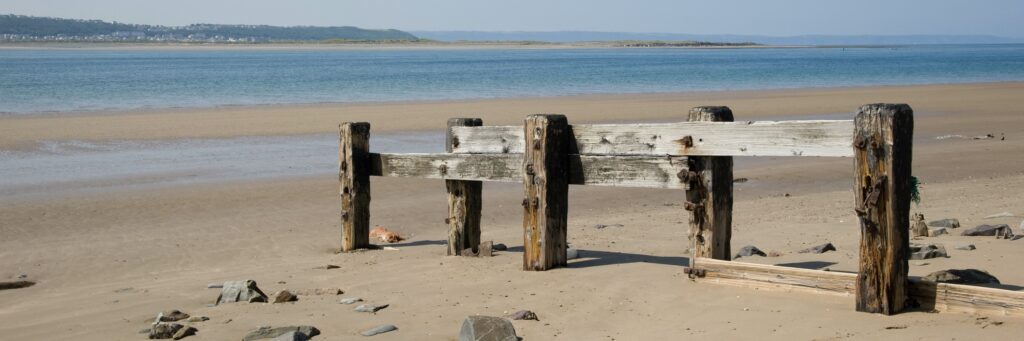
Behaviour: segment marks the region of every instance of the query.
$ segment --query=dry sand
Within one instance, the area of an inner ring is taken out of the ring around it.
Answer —
[[[372,338],[383,340],[455,340],[462,319],[470,314],[498,315],[526,308],[537,313],[541,321],[515,321],[516,330],[527,340],[802,339],[1012,339],[1024,336],[1024,318],[986,317],[962,313],[911,312],[889,317],[854,312],[852,297],[758,291],[690,281],[681,272],[687,261],[686,218],[681,191],[574,187],[570,196],[569,241],[583,251],[567,268],[540,273],[521,272],[520,184],[485,184],[483,239],[507,244],[513,248],[490,259],[444,257],[446,203],[443,182],[433,180],[373,178],[372,222],[410,236],[396,249],[335,255],[339,240],[336,176],[324,176],[24,198],[0,198],[0,281],[12,280],[23,273],[39,283],[31,288],[0,291],[0,340],[135,340],[159,310],[175,309],[210,317],[189,340],[236,340],[261,325],[310,324],[324,331],[316,340],[362,339],[357,332],[388,322],[400,330]],[[488,124],[517,124],[528,113],[555,112],[569,114],[570,122],[674,121],[695,105],[729,105],[739,118],[841,116],[868,102],[908,102],[916,111],[914,173],[925,182],[922,205],[911,208],[930,219],[958,217],[965,226],[1008,222],[1015,230],[1021,218],[982,219],[1003,210],[1024,215],[1024,82],[810,90],[596,96],[443,102],[206,109],[158,112],[64,115],[57,117],[0,119],[0,149],[29,149],[46,140],[164,139],[333,132],[340,121],[370,120],[376,131],[437,130],[449,116],[479,116]],[[855,271],[858,229],[854,219],[851,159],[773,158],[765,160],[739,159],[736,176],[751,179],[736,186],[733,249],[749,244],[784,253],[780,258],[742,258],[746,261]],[[952,258],[910,262],[912,276],[940,269],[973,267],[990,271],[1010,289],[1020,290],[1024,276],[1018,265],[1024,242],[942,235],[922,241],[946,244]],[[298,302],[286,304],[234,304],[207,308],[219,291],[205,288],[208,282],[255,279],[268,294],[279,289],[337,287],[347,291],[343,296],[301,296]],[[356,313],[337,299],[354,296],[391,306],[375,314]],[[839,251],[820,255],[797,254],[797,249],[832,241]],[[946,134],[976,135],[1005,133],[1006,140],[934,139]],[[960,243],[975,243],[976,251],[953,250]],[[594,224],[624,224],[621,228],[594,229]],[[332,270],[314,269],[329,264],[341,266]]]

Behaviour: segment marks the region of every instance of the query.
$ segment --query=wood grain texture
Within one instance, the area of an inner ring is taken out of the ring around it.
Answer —
[[[849,120],[808,120],[802,121],[703,122],[688,122],[653,124],[621,124],[571,125],[575,152],[586,155],[661,155],[684,156],[804,156],[849,157],[854,155],[849,147],[852,140],[853,122]],[[450,130],[460,143],[453,153],[523,153],[524,143],[522,128],[515,126],[483,126],[479,127],[455,127]],[[684,136],[692,136],[693,145],[689,147],[683,146]]]
[[[462,255],[462,250],[469,249],[477,250],[480,243],[480,231],[482,203],[482,182],[469,180],[445,180],[448,202],[448,217],[446,221],[449,227],[447,255],[452,256]],[[457,126],[482,126],[482,120],[478,118],[453,118],[448,121],[448,132],[446,136],[446,151],[450,153],[459,141],[452,136],[450,128]]]
[[[804,269],[771,265],[757,264],[701,258],[697,258],[694,262],[696,268],[705,269],[705,276],[697,281],[763,290],[851,296],[856,293],[857,274],[851,273]],[[908,287],[909,297],[920,305],[919,309],[946,312],[958,312],[999,316],[1024,316],[1024,292],[997,288],[929,282],[916,278],[910,278]]]
[[[341,205],[342,239],[341,252],[350,251],[369,246],[370,190],[370,178],[371,168],[369,146],[370,124],[363,122],[358,123],[342,123],[339,128],[339,174]]]
[[[859,220],[861,233],[859,267],[857,282],[856,307],[857,311],[890,315],[900,312],[908,305],[908,281],[909,229],[913,123],[913,110],[906,104],[872,104],[861,107],[855,119],[855,173],[856,210]]]
[[[690,186],[686,193],[687,202],[684,206],[689,212],[689,236],[693,256],[725,260],[731,259],[731,245],[733,194],[733,161],[731,156],[695,156],[690,158],[689,169],[697,177],[690,180]],[[733,120],[733,115],[729,107],[695,107],[689,113],[688,121],[698,121],[729,122]]]
[[[523,182],[521,171],[523,163],[523,154],[382,154],[372,153],[371,158],[371,175],[390,177],[406,177],[504,182]],[[570,185],[579,185],[679,189],[687,189],[687,182],[680,179],[680,173],[687,171],[687,157],[611,156],[592,156],[568,155]]]
[[[562,115],[531,115],[526,118],[524,126],[526,141],[530,147],[525,152],[521,176],[524,184],[523,217],[524,240],[523,269],[529,271],[541,271],[567,265],[567,229],[569,166],[569,135],[567,119]]]

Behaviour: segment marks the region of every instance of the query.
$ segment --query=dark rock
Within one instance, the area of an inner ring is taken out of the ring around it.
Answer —
[[[398,329],[395,325],[385,324],[359,333],[363,336],[373,336],[379,334],[390,332]]]
[[[316,327],[310,326],[298,326],[276,327],[265,326],[250,332],[243,338],[243,341],[249,341],[265,339],[273,339],[289,333],[300,333],[307,337],[307,339],[320,334],[320,332]]]
[[[799,253],[810,253],[821,254],[830,251],[837,251],[833,244],[829,243],[825,243],[820,245],[805,249],[799,251]]]
[[[287,290],[281,290],[275,294],[273,298],[272,303],[283,303],[296,301],[299,299],[294,294]]]
[[[11,282],[0,282],[0,290],[17,289],[29,287],[34,285],[37,283],[30,281],[15,281]]]
[[[169,339],[173,338],[178,331],[184,327],[183,325],[176,323],[155,323],[150,329],[148,337],[150,339]]]
[[[460,330],[459,337],[459,341],[518,341],[518,337],[512,324],[509,320],[497,317],[483,316],[469,316],[464,321]]]
[[[365,304],[364,304],[357,306],[353,311],[360,312],[374,313],[378,311],[386,308],[390,305],[387,304],[381,305]]]
[[[964,250],[969,251],[974,250],[976,249],[975,245],[971,244],[964,244],[966,245],[961,245],[956,247],[957,250]]]
[[[310,337],[303,333],[296,331],[291,331],[276,337],[271,340],[273,341],[309,341]]]
[[[327,265],[314,268],[315,269],[329,270],[334,269],[339,269],[340,267],[341,266],[330,264]]]
[[[198,331],[196,328],[188,326],[184,326],[186,327],[181,328],[176,332],[174,334],[172,338],[175,340],[179,340],[189,336],[196,335],[194,334]]]
[[[625,226],[622,224],[597,224],[593,227],[597,229],[614,228],[621,228]]]
[[[20,280],[28,278],[28,275],[24,273],[22,273],[18,275],[17,278],[18,279]]]
[[[748,257],[756,255],[761,256],[767,256],[767,254],[761,250],[756,247],[751,245],[743,246],[739,251],[733,258]]]
[[[927,225],[933,227],[957,228],[961,226],[959,221],[956,219],[946,218],[948,219],[943,219],[929,222]]]
[[[508,247],[504,244],[503,243],[499,243],[493,245],[492,249],[496,251],[507,251]]]
[[[950,269],[948,270],[936,271],[922,278],[922,280],[932,282],[956,284],[999,284],[1000,282],[997,278],[982,270],[972,269]]]
[[[938,237],[936,236],[944,235],[948,233],[947,228],[941,227],[937,227],[939,228],[932,228],[928,229],[928,237]]]
[[[932,244],[926,245],[911,244],[910,247],[911,252],[910,259],[913,260],[921,260],[942,257],[949,257],[943,245],[936,245]]]
[[[527,310],[521,310],[509,315],[509,318],[513,320],[530,320],[539,321],[539,319],[535,313],[531,311]]]
[[[222,291],[215,304],[238,302],[267,302],[268,298],[266,294],[261,291],[257,286],[256,282],[252,280],[248,280],[244,281],[233,281],[225,282],[223,285]]]
[[[749,181],[749,179],[748,178],[744,178],[740,177],[742,178],[735,178],[733,181],[733,183],[744,183]]]
[[[1010,228],[1007,224],[991,225],[984,224],[962,231],[961,236],[995,236],[998,238],[1012,239],[1013,234]]]
[[[172,310],[168,311],[162,312],[158,314],[156,322],[173,322],[181,320],[187,319],[191,316],[185,313],[178,310]]]

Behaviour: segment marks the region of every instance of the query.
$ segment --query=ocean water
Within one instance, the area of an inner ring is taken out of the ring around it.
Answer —
[[[454,50],[92,50],[72,49],[0,50],[0,116],[36,115],[41,113],[272,104],[329,103],[380,101],[437,100],[613,93],[671,92],[976,82],[1024,80],[1024,45],[956,45],[868,48],[688,49],[512,49]]]

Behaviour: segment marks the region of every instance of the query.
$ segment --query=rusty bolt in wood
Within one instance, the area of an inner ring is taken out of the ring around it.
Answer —
[[[682,138],[682,143],[684,147],[688,148],[693,147],[693,140],[692,136],[688,135]]]
[[[685,210],[689,211],[693,211],[697,209],[699,206],[699,204],[691,202],[685,202],[684,205]]]
[[[533,198],[532,203],[532,205],[533,209],[537,209],[539,206],[539,198]]]
[[[451,222],[451,218],[445,218],[444,220],[445,224],[450,224]]]
[[[343,161],[340,163],[340,167],[341,171],[346,171],[347,169],[347,162]]]
[[[453,137],[452,140],[452,146],[456,148],[459,147],[460,143],[458,137]]]
[[[526,174],[531,175],[535,174],[534,173],[534,169],[533,164],[527,164],[526,167]]]
[[[521,203],[521,205],[525,208],[529,204],[529,200],[528,198],[524,198]]]
[[[448,170],[448,169],[447,165],[443,164],[438,167],[438,168],[440,172],[442,175],[446,175]]]
[[[343,211],[342,210],[341,215],[342,220],[346,220],[347,221],[349,217],[349,213],[347,211]]]
[[[698,176],[696,172],[685,170],[681,170],[678,174],[677,172],[677,177],[683,182],[687,182],[696,181]]]
[[[866,147],[867,143],[866,139],[862,135],[858,135],[854,140],[853,145],[855,148],[863,150]]]

